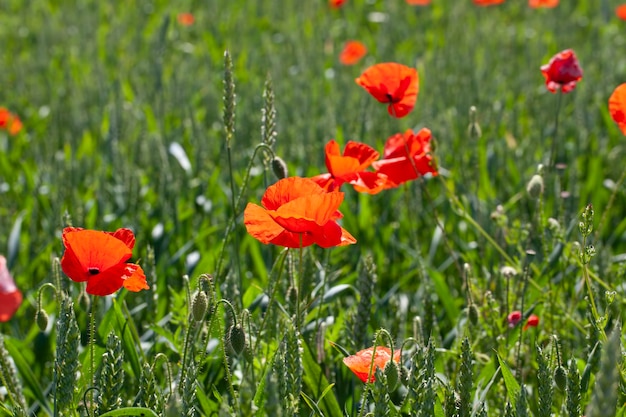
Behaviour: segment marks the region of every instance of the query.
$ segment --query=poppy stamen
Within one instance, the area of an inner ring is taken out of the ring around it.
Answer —
[[[90,275],[96,275],[100,273],[100,272],[99,268],[95,267],[91,267],[87,269]]]

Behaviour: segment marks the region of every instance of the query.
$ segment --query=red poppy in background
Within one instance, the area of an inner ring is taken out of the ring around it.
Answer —
[[[372,194],[376,194],[384,189],[387,182],[386,176],[378,173],[366,170],[379,156],[378,152],[368,145],[362,143],[350,141],[347,144],[342,155],[338,143],[333,139],[327,143],[325,148],[326,160],[326,166],[329,172],[311,178],[326,191],[331,191],[338,190],[344,183],[348,183],[352,185],[356,191]]]
[[[0,322],[6,322],[12,317],[19,307],[23,299],[22,294],[15,284],[15,283],[7,267],[7,262],[4,256],[0,255]]]
[[[344,364],[363,382],[366,384],[373,356],[374,346],[360,351],[343,359]],[[374,366],[372,370],[372,374],[369,382],[375,382],[375,373],[377,368],[384,369],[385,365],[392,359],[391,351],[389,348],[381,346],[377,346],[375,351],[374,362]],[[395,350],[393,355],[393,359],[397,364],[400,360],[401,351]]]
[[[362,43],[358,41],[347,41],[344,46],[339,56],[339,60],[341,64],[346,65],[353,65],[359,62],[367,53],[367,47]]]
[[[619,19],[626,20],[626,4],[623,4],[616,7],[615,12],[616,15]]]
[[[527,320],[525,326],[524,324],[523,330],[527,330],[530,327],[537,327],[539,323],[540,320],[538,316],[534,314],[531,314]]]
[[[578,81],[582,80],[583,72],[576,56],[573,50],[568,49],[560,52],[551,58],[548,64],[541,66],[541,71],[545,78],[547,88],[550,92],[555,93],[560,89],[564,94],[574,89]]]
[[[559,0],[529,0],[529,6],[533,8],[553,8],[559,5]]]
[[[489,6],[496,5],[504,3],[505,0],[473,0],[473,2],[475,5],[482,6]]]
[[[325,248],[340,246],[356,243],[356,239],[335,221],[342,217],[338,209],[345,195],[341,192],[327,192],[311,179],[296,177],[289,177],[278,181],[267,189],[261,201],[262,207],[255,204],[249,203],[244,211],[244,223],[248,232],[251,236],[265,244],[273,244],[293,248],[306,247],[315,244]]]
[[[401,64],[395,63],[380,63],[367,68],[355,81],[366,90],[377,100],[382,103],[388,104],[388,111],[390,115],[399,118],[406,116],[412,110],[415,105],[419,89],[419,82],[417,70]]]
[[[185,26],[191,26],[195,22],[195,18],[193,14],[191,13],[185,12],[183,13],[179,13],[177,17],[178,22],[182,25]]]
[[[62,238],[66,250],[61,261],[61,266],[65,274],[75,282],[87,282],[86,292],[93,295],[103,296],[112,294],[123,287],[130,291],[137,292],[144,289],[149,289],[144,272],[139,265],[125,262],[131,258],[136,238],[130,229],[122,228],[114,232],[105,232],[72,227],[68,227],[63,230]]]
[[[393,188],[405,182],[416,179],[428,173],[434,175],[438,174],[431,152],[431,147],[430,142],[432,138],[431,131],[426,128],[422,128],[419,132],[415,133],[410,129],[403,134],[399,133],[392,136],[386,142],[384,149],[383,159],[376,161],[372,164],[376,171],[387,176],[387,183],[385,188]]]
[[[431,2],[431,0],[406,0],[406,3],[410,5],[423,6],[429,5]]]
[[[341,7],[347,0],[329,0],[329,6],[334,9],[337,9]]]
[[[624,83],[615,88],[609,99],[608,103],[609,111],[612,117],[615,122],[619,127],[623,134],[626,135],[626,83]]]
[[[0,107],[0,129],[4,129],[8,131],[12,135],[19,133],[23,126],[21,121],[18,116],[12,113],[7,109],[3,107]]]
[[[522,318],[522,314],[521,312],[516,310],[512,312],[507,316],[507,320],[509,328],[513,328],[514,327],[520,322]]]

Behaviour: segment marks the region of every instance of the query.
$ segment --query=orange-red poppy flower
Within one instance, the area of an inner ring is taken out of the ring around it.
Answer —
[[[374,347],[371,347],[360,351],[343,359],[344,364],[363,382],[367,382],[373,355]],[[375,349],[374,364],[369,382],[375,382],[375,373],[377,368],[384,369],[385,365],[392,359],[391,349],[381,346],[377,346]],[[401,352],[398,350],[394,350],[393,359],[396,363],[400,361],[400,356]]]
[[[423,6],[425,6],[431,4],[431,0],[406,0],[406,3],[410,5]]]
[[[244,211],[244,223],[248,232],[251,236],[265,244],[273,244],[293,248],[305,247],[315,244],[325,248],[356,243],[356,239],[335,221],[342,217],[338,209],[344,197],[343,192],[327,192],[311,179],[296,177],[290,177],[280,180],[267,189],[261,201],[262,207],[255,204],[249,203]]]
[[[186,26],[191,26],[195,22],[195,18],[193,14],[188,12],[182,12],[184,13],[179,13],[177,16],[177,20],[181,25]]]
[[[615,88],[609,99],[608,104],[610,114],[613,119],[619,127],[624,135],[626,135],[626,83],[624,83]]]
[[[0,255],[0,322],[6,322],[12,317],[19,307],[22,301],[22,294],[15,284],[15,283],[7,267],[7,262],[4,256]]]
[[[3,107],[0,107],[0,129],[4,129],[8,131],[12,135],[19,133],[23,126],[21,121],[18,116],[12,113],[7,109]]]
[[[537,327],[539,324],[540,319],[539,318],[537,315],[533,314],[531,314],[527,320],[525,326],[524,324],[523,330],[527,330],[530,327]]]
[[[329,6],[334,9],[338,9],[338,8],[342,7],[347,0],[329,0]]]
[[[615,10],[615,13],[618,18],[622,20],[626,20],[626,4],[622,4],[622,5],[617,6]]]
[[[388,104],[388,111],[390,115],[399,118],[406,116],[412,110],[415,105],[419,89],[419,82],[417,70],[398,63],[380,63],[367,68],[355,81],[366,90],[377,100],[382,103]]]
[[[555,93],[560,89],[564,94],[574,89],[578,81],[582,80],[583,72],[576,56],[573,50],[568,49],[560,52],[551,58],[548,64],[541,66],[541,71],[545,78],[547,88],[550,92]]]
[[[553,8],[559,5],[559,0],[529,0],[529,6],[533,8]]]
[[[394,135],[389,138],[386,143],[384,149],[383,159],[373,162],[373,166],[378,174],[383,174],[387,176],[387,182],[384,188],[393,188],[405,182],[416,179],[428,173],[434,175],[438,174],[432,154],[430,142],[432,138],[431,132],[428,128],[424,128],[416,133],[409,129],[404,134],[400,133]]]
[[[496,5],[504,3],[505,0],[473,0],[473,2],[475,5],[482,6],[489,6]]]
[[[358,41],[353,41],[346,42],[339,56],[339,60],[341,64],[346,65],[353,65],[359,62],[367,53],[367,47],[362,43]]]
[[[136,238],[130,229],[122,228],[112,232],[105,232],[72,227],[66,227],[62,235],[65,251],[61,261],[62,270],[72,280],[78,282],[87,282],[86,292],[93,295],[103,296],[112,294],[123,287],[130,291],[137,292],[144,289],[149,289],[144,272],[138,264],[126,263],[131,257]]]
[[[326,165],[329,172],[311,178],[326,191],[331,191],[338,190],[344,183],[348,183],[352,185],[356,191],[372,194],[376,194],[384,189],[387,182],[386,176],[379,173],[365,170],[380,156],[378,152],[368,145],[362,143],[350,141],[347,144],[342,155],[338,143],[333,139],[327,143],[325,148],[326,160]]]

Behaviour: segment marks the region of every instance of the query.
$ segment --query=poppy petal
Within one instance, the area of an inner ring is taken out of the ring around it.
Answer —
[[[308,196],[314,194],[321,194],[325,193],[321,187],[309,178],[294,177],[290,177],[279,181],[267,188],[267,189],[261,201],[262,206],[270,210],[275,210],[284,204],[300,197]]]
[[[22,293],[17,289],[13,291],[6,293],[0,293],[0,322],[6,322],[11,319],[20,306],[23,299]]]
[[[134,234],[131,229],[125,228],[121,228],[112,233],[108,232],[105,232],[109,234],[125,243],[127,247],[131,250],[134,248],[135,242],[135,238]]]
[[[86,292],[89,294],[100,296],[104,296],[112,294],[120,289],[123,285],[125,276],[127,276],[127,271],[126,266],[128,265],[124,263],[120,263],[108,269],[91,276],[87,281]]]
[[[345,43],[345,44],[339,56],[339,60],[341,64],[346,65],[353,65],[359,62],[367,53],[367,47],[362,43],[358,41],[349,41]]]
[[[274,214],[270,211],[272,218],[284,218],[307,219],[312,221],[319,225],[323,225],[332,220],[335,213],[341,204],[344,198],[344,193],[340,192],[331,192],[303,197],[287,202],[277,209]],[[294,232],[300,232],[303,230],[295,230],[284,227],[288,230]]]
[[[322,174],[309,178],[321,187],[324,191],[329,192],[339,188],[342,183],[340,184],[336,181],[332,174],[328,173],[324,173],[326,174]]]
[[[626,83],[624,83],[615,88],[609,99],[608,104],[610,114],[612,118],[619,127],[623,134],[626,135]]]
[[[248,203],[244,211],[244,223],[248,232],[251,236],[265,244],[268,244],[274,240],[286,230],[275,222],[265,209],[253,203]]]
[[[139,265],[133,264],[125,264],[126,268],[126,277],[123,283],[123,287],[132,292],[137,292],[142,290],[146,290],[150,288],[147,283],[147,279],[143,270]]]
[[[408,67],[403,64],[393,63],[383,63],[374,65],[366,69],[355,81],[373,96],[379,102],[389,104],[388,109],[389,114],[395,117],[400,118],[406,116],[413,108],[415,104],[419,90],[419,80],[417,71],[413,68]]]
[[[372,364],[372,359],[374,351],[374,347],[370,347],[362,350],[353,355],[348,356],[343,359],[344,364],[363,382],[367,382],[369,371]],[[379,346],[375,349],[374,364],[369,382],[375,382],[375,372],[377,368],[384,369],[385,365],[392,359],[390,348]],[[394,351],[393,360],[398,363],[400,359],[400,350]]]
[[[349,182],[357,192],[362,192],[374,195],[386,188],[388,181],[388,177],[381,172],[360,172],[355,180]]]

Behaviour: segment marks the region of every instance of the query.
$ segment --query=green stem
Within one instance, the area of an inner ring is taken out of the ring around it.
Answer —
[[[560,90],[557,94],[557,101],[555,119],[555,127],[553,136],[552,141],[552,147],[551,151],[549,167],[550,171],[553,171],[556,161],[556,155],[558,151],[558,147],[557,136],[559,128],[559,117],[563,93]]]
[[[96,387],[95,374],[95,322],[96,306],[98,297],[93,295],[91,305],[90,319],[89,330],[89,340],[90,362],[90,383],[92,387]],[[91,415],[94,415],[95,407],[94,394],[92,389],[90,396],[90,401]]]

